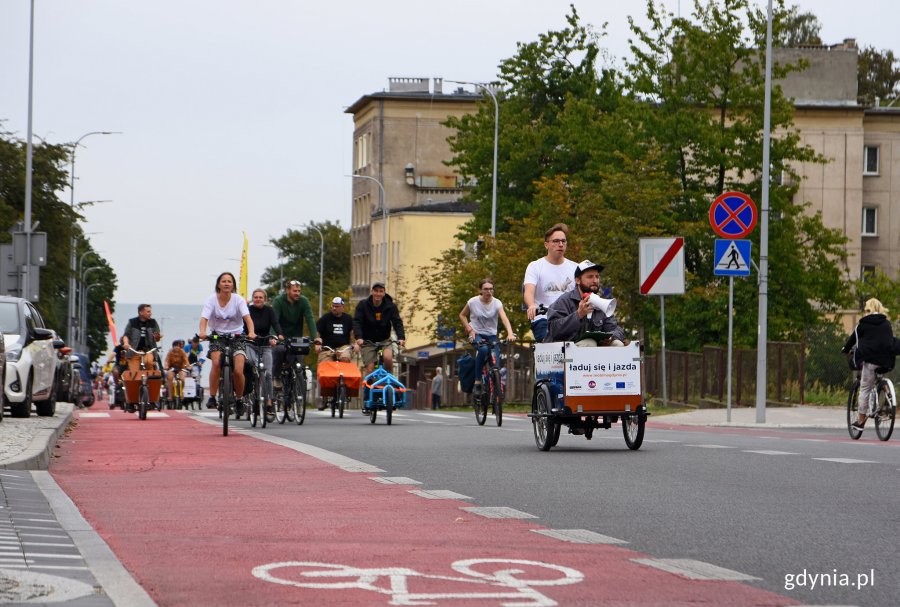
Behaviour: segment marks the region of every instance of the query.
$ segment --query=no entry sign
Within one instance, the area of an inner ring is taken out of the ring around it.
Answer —
[[[727,239],[742,239],[752,232],[757,222],[757,210],[753,201],[745,194],[738,192],[725,192],[714,200],[709,211],[709,219],[712,229],[721,237]]]
[[[645,295],[671,295],[684,294],[685,290],[684,269],[684,240],[681,236],[672,238],[640,239],[640,294]]]

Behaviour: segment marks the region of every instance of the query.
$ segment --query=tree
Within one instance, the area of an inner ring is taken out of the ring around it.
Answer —
[[[68,162],[70,150],[69,146],[43,142],[33,146],[32,221],[39,222],[39,231],[46,232],[49,245],[47,264],[40,269],[40,286],[38,306],[47,324],[68,340],[70,336],[64,334],[67,324],[69,293],[69,278],[71,274],[71,249],[69,243],[76,242],[78,251],[83,252],[91,248],[78,222],[82,218],[78,212],[59,198],[57,193],[69,186]],[[0,131],[0,243],[10,242],[9,229],[24,218],[24,198],[26,143],[15,138],[11,133]],[[101,311],[103,300],[112,300],[116,282],[115,272],[98,254],[91,258],[102,264],[102,272],[91,274],[91,282],[100,282],[102,286],[90,292],[90,302],[99,298]],[[89,306],[88,328],[89,344],[94,358],[106,350],[105,334],[107,323],[104,313],[97,314],[93,306]]]
[[[891,50],[877,50],[871,46],[867,46],[859,53],[858,66],[858,100],[860,104],[867,106],[874,106],[877,97],[882,103],[896,101],[900,89],[900,62]]]
[[[303,294],[312,302],[318,302],[320,257],[322,241],[317,231],[309,226],[302,230],[289,228],[283,236],[269,240],[279,251],[280,264],[265,269],[261,278],[271,296],[278,293],[284,288],[279,283],[281,276],[286,280],[299,280],[304,283]],[[329,300],[335,296],[349,297],[350,281],[350,235],[338,223],[327,221],[323,223],[309,222],[321,231],[324,238],[324,255],[323,300]],[[315,303],[313,309],[318,309]]]
[[[780,27],[773,31],[773,46],[786,47],[794,47],[808,45],[821,45],[822,41],[820,37],[821,25],[816,15],[810,12],[800,13],[798,6],[792,6],[782,13],[780,19]]]
[[[619,96],[614,70],[608,69],[597,71],[596,65],[601,52],[598,42],[602,35],[582,23],[573,5],[566,17],[567,27],[540,35],[536,42],[517,44],[517,55],[500,63],[497,86],[500,115],[498,158],[497,231],[505,230],[510,218],[521,218],[529,213],[538,182],[543,178],[582,172],[588,163],[601,126],[597,109],[613,108]],[[480,202],[474,221],[465,230],[471,240],[488,231],[490,225],[494,112],[493,102],[486,98],[475,114],[449,118],[446,124],[457,132],[449,140],[453,157],[449,164],[457,166],[461,174],[477,182],[466,198]]]

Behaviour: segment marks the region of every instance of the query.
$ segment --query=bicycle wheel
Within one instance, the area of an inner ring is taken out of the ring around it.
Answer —
[[[378,409],[378,404],[373,401],[369,410],[370,424],[374,424],[376,421]]]
[[[329,398],[330,402],[328,402],[328,406],[330,409],[331,417],[334,418],[336,414],[337,404],[338,398],[336,390],[335,395],[330,397],[323,397],[325,398]]]
[[[264,405],[264,400],[260,383],[256,384],[250,397],[251,407],[251,426],[255,428],[258,423],[262,423],[262,426],[265,427],[264,416],[262,413],[262,409]]]
[[[491,374],[490,390],[491,396],[490,400],[493,412],[496,418],[496,423],[498,427],[502,426],[502,416],[503,396],[501,378],[499,370],[495,368]]]
[[[857,379],[852,386],[848,397],[847,410],[847,425],[849,434],[852,439],[857,440],[861,437],[863,431],[852,426],[852,423],[858,419],[858,402],[860,383],[859,379]]]
[[[344,410],[347,403],[347,390],[342,379],[339,382],[337,394],[339,418],[343,418],[344,414]]]
[[[142,385],[140,389],[139,404],[139,419],[143,420],[147,420],[147,414],[149,406],[149,389],[147,385]]]
[[[533,412],[538,417],[532,417],[533,428],[535,441],[539,449],[543,451],[548,451],[555,443],[553,438],[558,437],[558,425],[548,416],[551,406],[551,395],[549,390],[546,385],[541,385],[534,397]]]
[[[222,391],[219,395],[222,403],[222,408],[221,415],[223,422],[223,436],[228,436],[228,431],[229,419],[233,410],[234,396],[230,368],[226,368],[222,370],[222,382],[221,380]]]
[[[482,391],[473,396],[473,405],[475,413],[475,417],[478,425],[484,425],[487,414],[487,401],[489,395]]]
[[[385,407],[386,421],[387,425],[392,425],[392,417],[394,406],[395,400],[395,396],[393,388],[386,388],[384,394],[384,401]]]
[[[183,385],[177,378],[173,387],[174,395],[173,401],[175,410],[181,410],[183,407],[182,401]]]
[[[639,449],[642,443],[644,434],[646,417],[640,413],[636,413],[628,416],[623,416],[622,421],[623,433],[626,444],[631,450],[635,450]]]
[[[294,392],[292,402],[294,417],[295,422],[300,426],[304,423],[306,411],[306,385],[305,372],[301,369],[294,379]]]
[[[884,378],[878,383],[877,400],[877,406],[874,417],[876,433],[881,442],[889,440],[894,427],[896,412],[896,401],[893,383],[889,379]]]

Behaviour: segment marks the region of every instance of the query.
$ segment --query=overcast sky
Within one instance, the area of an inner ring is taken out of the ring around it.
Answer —
[[[386,89],[388,76],[404,76],[486,81],[496,78],[498,62],[515,54],[517,41],[532,42],[540,33],[563,27],[570,0],[456,0],[450,4],[402,0],[319,2],[308,0],[35,0],[34,133],[54,143],[72,142],[90,131],[122,131],[121,135],[89,136],[76,154],[75,201],[112,200],[87,209],[86,233],[115,269],[119,279],[118,302],[203,303],[220,271],[238,272],[242,229],[250,240],[250,285],[255,287],[264,268],[276,262],[275,249],[262,246],[294,224],[331,220],[349,228],[352,118],[343,110],[362,95]],[[3,127],[24,139],[27,131],[27,97],[29,0],[0,0],[0,119]],[[896,30],[900,8],[895,0],[800,0],[796,4],[819,15],[826,44],[847,38],[900,52]],[[627,54],[627,15],[642,16],[644,3],[596,1],[575,3],[585,23],[609,25],[604,43],[612,57],[621,58]],[[671,0],[666,5],[675,12],[679,2]],[[685,14],[691,2],[681,1]],[[68,202],[69,191],[59,193]]]

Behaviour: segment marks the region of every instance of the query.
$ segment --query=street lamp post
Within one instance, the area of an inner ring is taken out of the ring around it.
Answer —
[[[88,307],[87,304],[87,298],[89,291],[93,288],[102,286],[103,283],[92,283],[83,288],[83,306],[81,336],[81,340],[87,348],[87,336],[86,331]]]
[[[495,108],[493,158],[492,200],[491,229],[491,234],[492,238],[496,237],[497,190],[498,145],[499,119],[499,105],[495,94],[487,84],[474,82],[445,80],[447,82],[476,86],[488,93],[494,104]]]
[[[283,264],[282,260],[281,249],[275,245],[269,244],[262,244],[261,246],[272,248],[276,249],[277,253],[278,263],[279,261],[280,278],[278,287],[277,291],[280,292],[284,287]]]
[[[73,325],[75,317],[76,307],[75,297],[77,268],[76,265],[76,240],[73,234],[71,242],[70,268],[71,272],[69,284],[69,309],[67,327],[67,338],[72,342]],[[82,140],[91,135],[101,135],[120,134],[119,132],[103,131],[92,131],[83,135],[76,140],[72,147],[70,166],[70,202],[73,212],[76,206],[74,199],[75,171],[75,154],[78,146]]]
[[[387,259],[388,250],[387,231],[387,220],[386,197],[384,188],[381,182],[374,177],[362,175],[348,175],[348,177],[365,179],[373,181],[378,185],[381,195],[381,203],[383,223],[383,238],[385,250],[384,249],[383,268],[383,279],[387,288],[388,277],[387,270],[388,266]]]
[[[308,227],[314,230],[319,234],[321,243],[320,250],[320,268],[319,291],[319,316],[321,317],[323,313],[323,282],[324,260],[324,236],[321,230],[311,223],[307,226],[297,226],[300,227]]]
[[[102,266],[93,266],[82,271],[80,283],[81,284],[80,311],[79,316],[80,320],[79,324],[80,328],[79,333],[79,337],[82,344],[86,346],[86,326],[87,306],[86,295],[88,290],[85,286],[85,281],[88,275],[93,271],[102,269]]]
[[[75,328],[75,322],[79,319],[81,304],[81,287],[82,282],[80,279],[82,269],[84,265],[85,258],[90,255],[99,256],[96,251],[88,250],[80,256],[77,263],[74,268],[74,275],[73,280],[74,286],[74,290],[71,295],[69,304],[72,315],[72,337],[69,338],[72,346],[75,347],[81,332]]]

